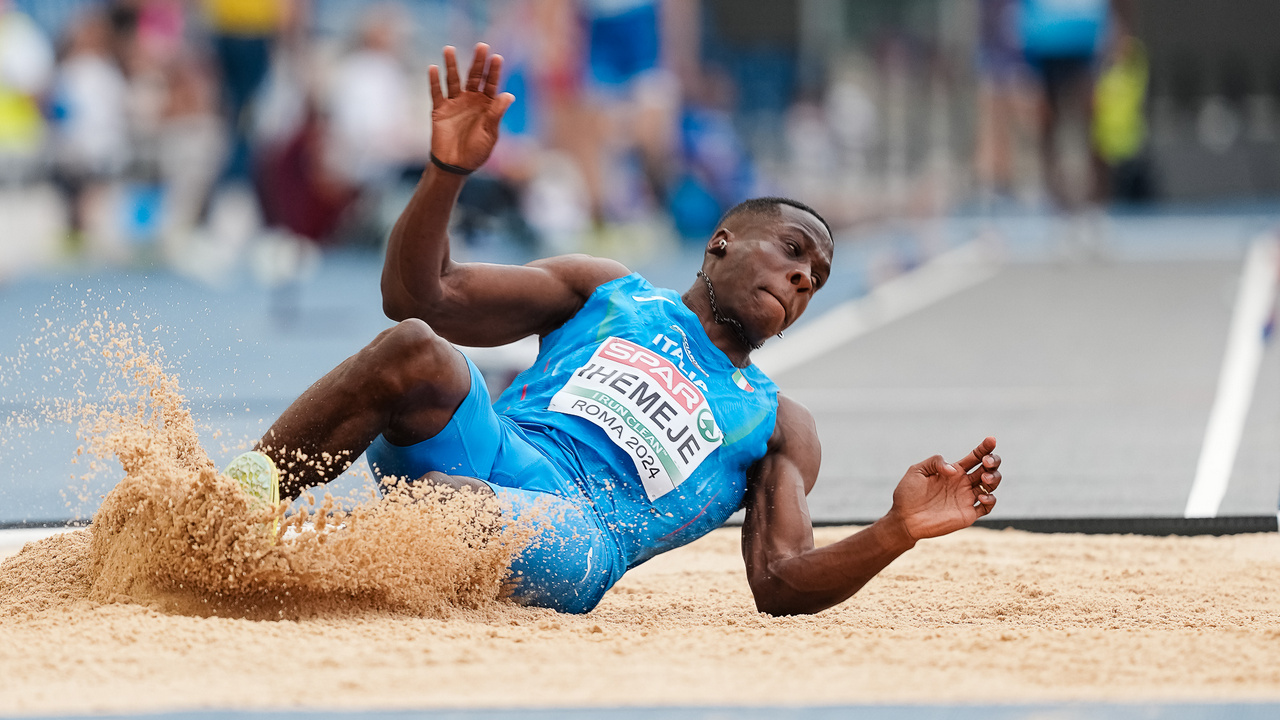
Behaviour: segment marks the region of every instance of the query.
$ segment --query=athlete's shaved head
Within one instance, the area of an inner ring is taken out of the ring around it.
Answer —
[[[820,221],[827,232],[829,238],[834,240],[834,236],[828,223],[818,212],[808,205],[793,199],[781,197],[768,196],[745,200],[729,209],[719,221],[716,227],[722,227],[734,218],[744,215],[755,215],[773,217],[779,216],[781,206],[785,205],[798,209],[811,215]]]

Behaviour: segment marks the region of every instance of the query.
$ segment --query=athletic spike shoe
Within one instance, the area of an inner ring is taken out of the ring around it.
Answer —
[[[264,453],[257,451],[248,451],[235,458],[222,473],[237,481],[245,493],[262,505],[274,508],[280,501],[280,475],[275,463]],[[280,519],[276,518],[271,523],[272,536],[277,535]]]

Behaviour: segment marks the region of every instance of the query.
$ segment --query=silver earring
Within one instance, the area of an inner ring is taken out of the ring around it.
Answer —
[[[784,335],[782,331],[781,331],[777,334],[776,338],[777,337],[780,339],[784,337]]]
[[[722,250],[726,248],[727,246],[727,242],[723,239],[722,239],[719,244],[719,248]]]

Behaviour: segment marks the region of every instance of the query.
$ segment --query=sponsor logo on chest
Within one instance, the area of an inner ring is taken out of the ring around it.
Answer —
[[[723,435],[712,410],[701,389],[674,364],[653,351],[619,337],[609,337],[597,348],[587,363],[574,372],[566,383],[551,399],[548,409],[584,418],[601,428],[611,440],[632,459],[650,500],[655,500],[678,486],[692,474],[706,457],[723,443]]]

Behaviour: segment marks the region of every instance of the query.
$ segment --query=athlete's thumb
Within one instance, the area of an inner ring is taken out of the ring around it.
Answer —
[[[935,455],[920,463],[918,467],[923,474],[928,475],[934,475],[949,474],[955,471],[954,467],[945,461],[941,455]]]
[[[489,113],[494,120],[500,119],[515,100],[515,96],[511,93],[507,92],[503,92],[496,96],[494,101],[490,107]]]

